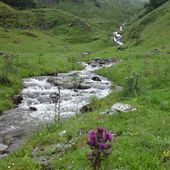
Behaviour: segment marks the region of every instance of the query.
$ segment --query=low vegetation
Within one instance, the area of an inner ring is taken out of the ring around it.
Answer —
[[[124,34],[126,44],[124,48],[120,49],[115,46],[113,48],[107,32],[99,28],[103,28],[97,24],[98,20],[91,24],[93,19],[83,20],[80,15],[75,19],[80,19],[83,23],[76,23],[76,28],[64,27],[68,24],[53,27],[50,31],[46,31],[39,28],[28,30],[21,30],[0,28],[1,41],[1,50],[7,53],[17,56],[12,64],[13,68],[17,68],[16,72],[8,72],[9,84],[0,84],[0,110],[12,107],[10,100],[12,95],[18,93],[21,88],[21,81],[23,77],[32,76],[56,72],[65,72],[74,69],[82,69],[75,62],[80,60],[87,61],[92,58],[100,57],[105,58],[116,57],[120,61],[117,65],[97,71],[97,73],[106,77],[117,85],[124,87],[123,92],[117,92],[113,91],[108,97],[98,100],[93,97],[90,107],[94,111],[78,115],[60,123],[48,125],[29,138],[27,143],[20,149],[9,156],[0,160],[0,169],[26,170],[53,169],[73,169],[86,170],[90,169],[90,165],[85,155],[90,151],[87,145],[87,133],[92,129],[96,129],[96,127],[103,127],[115,135],[115,139],[112,146],[112,154],[103,161],[101,161],[100,167],[107,170],[118,169],[153,169],[168,170],[170,166],[170,99],[170,58],[170,53],[169,49],[170,45],[170,26],[169,22],[170,14],[170,0],[145,15],[138,14],[127,27]],[[115,102],[129,103],[137,108],[136,111],[125,113],[116,113],[112,115],[99,114],[112,106]],[[34,16],[41,15],[41,10],[24,11]],[[88,25],[91,29],[87,31],[81,29],[83,24]],[[86,57],[81,56],[81,51],[91,52]],[[49,18],[54,15],[47,9],[42,10],[48,13]],[[71,12],[74,17],[74,12],[69,8],[64,14]],[[57,11],[65,8],[60,7]]]

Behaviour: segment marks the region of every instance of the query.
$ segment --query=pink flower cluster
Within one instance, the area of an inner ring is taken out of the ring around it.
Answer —
[[[111,146],[110,145],[109,143],[111,143],[113,138],[112,134],[110,133],[112,132],[105,131],[105,129],[101,127],[97,128],[97,133],[95,130],[91,130],[88,132],[88,136],[87,143],[91,148],[95,148],[102,152],[103,151]]]

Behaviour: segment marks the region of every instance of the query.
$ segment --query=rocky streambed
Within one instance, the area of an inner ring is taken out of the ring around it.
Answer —
[[[80,112],[83,106],[87,105],[94,96],[98,98],[106,97],[111,91],[111,82],[107,79],[92,72],[95,70],[100,69],[104,67],[108,67],[116,63],[116,60],[112,59],[104,59],[96,58],[87,63],[80,62],[79,64],[83,65],[84,69],[80,71],[72,71],[68,73],[61,73],[55,76],[46,76],[27,78],[23,80],[23,87],[21,95],[15,96],[14,99],[16,103],[21,102],[15,109],[4,111],[4,115],[0,117],[0,151],[1,157],[6,155],[6,153],[16,150],[24,141],[25,137],[36,129],[37,125],[51,122],[55,119],[56,113],[56,100],[59,95],[60,106],[59,110],[62,118],[66,118],[74,115]]]

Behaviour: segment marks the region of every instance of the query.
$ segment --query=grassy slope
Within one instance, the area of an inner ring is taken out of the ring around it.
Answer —
[[[103,46],[105,46],[106,43],[104,39],[106,39],[106,34],[102,31],[101,31],[96,27],[91,27],[85,20],[78,17],[62,11],[55,9],[41,9],[30,11],[17,11],[6,5],[0,2],[0,45],[0,51],[10,54],[19,55],[19,62],[15,57],[14,66],[16,71],[12,75],[11,72],[9,78],[11,82],[8,86],[1,84],[0,87],[0,111],[1,111],[12,106],[11,100],[11,96],[15,94],[20,90],[21,86],[21,78],[31,76],[42,74],[58,72],[62,72],[74,69],[75,65],[72,61],[75,61],[76,57],[79,57],[81,52],[85,50],[89,51],[92,47],[94,51]],[[100,34],[100,39],[96,32],[94,33],[93,29],[97,30]],[[56,25],[50,26],[51,23],[56,23]],[[76,23],[71,27],[69,25],[73,23]],[[3,61],[2,56],[0,59],[2,64]]]
[[[61,10],[67,11],[71,13],[87,19],[89,23],[98,25],[101,28],[105,30],[112,31],[115,26],[119,26],[121,20],[121,22],[127,19],[127,16],[129,16],[133,14],[134,13],[134,9],[140,8],[142,4],[133,0],[127,2],[127,0],[118,1],[116,0],[109,1],[107,0],[100,0],[96,1],[100,4],[100,7],[95,6],[95,5],[94,1],[90,0],[86,0],[82,2],[84,3],[77,3],[74,5],[73,6],[73,2],[70,0],[66,1],[61,1],[57,6],[58,9],[63,9]],[[82,7],[83,4],[83,9]]]
[[[79,5],[78,9],[76,4],[70,2],[68,5],[65,1],[65,11],[61,10],[63,8],[55,9],[49,8],[30,10],[18,11],[0,2],[0,45],[1,43],[0,51],[19,56],[19,60],[15,56],[13,66],[15,71],[12,70],[9,77],[11,83],[7,86],[2,84],[0,86],[0,112],[7,108],[13,107],[11,100],[11,96],[17,93],[21,88],[21,78],[31,76],[55,72],[62,72],[77,68],[73,61],[80,57],[80,53],[83,51],[88,51],[93,52],[112,44],[108,40],[108,32],[107,32],[94,22],[89,22],[87,18],[83,18],[79,15],[76,16],[70,13],[70,6],[79,14],[79,8],[84,9],[87,13],[87,9],[89,9],[88,3],[85,5]],[[106,7],[102,5],[101,9],[96,9],[93,4],[90,9],[95,12],[94,14],[90,13],[93,21],[99,22],[99,17],[96,18],[96,13],[109,11],[110,7],[108,8],[110,1],[108,1],[108,5],[105,1]],[[116,9],[109,17],[114,24],[119,23],[122,19],[122,17],[119,18],[120,14]],[[127,17],[129,16],[129,11],[122,16]],[[118,4],[114,0],[115,6]],[[1,66],[3,61],[1,56]],[[132,11],[137,8],[133,7]],[[102,22],[106,22],[106,18],[105,20]]]
[[[127,76],[130,76],[134,72],[138,72],[140,75],[140,96],[128,97],[123,96],[122,94],[114,93],[102,100],[98,101],[94,99],[91,105],[95,111],[93,112],[78,116],[65,122],[59,126],[51,125],[49,128],[37,133],[25,146],[9,157],[0,161],[0,165],[1,169],[7,169],[7,166],[11,166],[14,169],[21,169],[25,170],[34,169],[40,169],[40,166],[37,165],[31,155],[33,148],[39,147],[38,156],[44,156],[52,159],[50,160],[51,166],[55,169],[68,169],[69,166],[72,169],[89,169],[89,165],[84,154],[90,150],[86,145],[86,135],[77,135],[81,128],[86,132],[89,130],[98,126],[102,126],[109,130],[111,130],[119,135],[113,143],[113,153],[102,165],[103,169],[120,169],[124,168],[129,170],[140,169],[142,170],[149,169],[153,170],[158,169],[168,169],[170,162],[163,162],[163,154],[164,150],[170,150],[170,124],[169,126],[170,117],[169,113],[170,109],[170,92],[169,94],[170,87],[169,82],[170,78],[169,71],[169,45],[169,26],[168,19],[170,15],[169,11],[170,7],[170,2],[167,2],[165,5],[136,21],[135,23],[128,27],[125,34],[130,34],[132,29],[138,36],[128,39],[127,46],[123,51],[117,51],[116,48],[112,48],[108,47],[97,52],[94,51],[88,58],[99,57],[99,56],[107,58],[115,55],[123,61],[116,66],[98,71],[102,75],[106,76],[111,80],[120,85],[124,85]],[[98,113],[108,108],[117,101],[121,101],[126,103],[130,103],[136,107],[137,111],[130,113],[118,114],[110,116],[99,116]],[[71,136],[75,141],[75,145],[63,155],[56,151],[53,155],[53,145],[59,143],[67,143]],[[66,130],[64,137],[59,137],[58,133],[63,130]],[[75,47],[69,47],[73,50],[78,50],[76,45]],[[160,51],[158,53],[152,50],[156,48]],[[87,48],[91,46],[96,47],[92,43]],[[157,13],[161,14],[158,17]],[[150,18],[153,22],[150,23]],[[162,35],[158,37],[159,33]],[[147,24],[144,23],[148,20]],[[140,43],[138,42],[140,37]],[[139,45],[133,45],[137,43]]]

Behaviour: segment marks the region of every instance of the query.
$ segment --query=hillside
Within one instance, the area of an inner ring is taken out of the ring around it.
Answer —
[[[162,5],[151,11],[143,8],[139,11],[144,1],[128,0],[102,0],[95,1],[85,0],[68,0],[58,1],[51,9],[50,4],[43,3],[47,0],[42,0],[43,4],[47,8],[30,9],[19,11],[0,2],[0,18],[0,51],[6,53],[13,54],[14,58],[13,72],[8,74],[9,82],[0,84],[0,110],[12,107],[11,96],[18,93],[22,87],[22,78],[40,75],[50,75],[54,73],[67,72],[71,70],[82,69],[76,62],[79,61],[88,61],[95,58],[109,59],[114,58],[118,63],[106,68],[95,71],[95,73],[108,78],[113,83],[112,87],[112,92],[106,97],[102,99],[92,98],[86,112],[65,120],[58,125],[56,122],[39,129],[35,134],[30,136],[26,144],[18,150],[6,157],[0,160],[0,170],[12,169],[13,170],[39,170],[48,169],[55,170],[62,169],[85,170],[91,169],[89,161],[87,161],[86,154],[91,150],[87,144],[87,132],[98,127],[103,127],[114,134],[114,139],[112,145],[112,153],[101,164],[101,169],[105,170],[121,169],[134,170],[138,169],[143,170],[169,170],[170,164],[170,76],[170,0]],[[112,43],[110,39],[111,33],[117,30],[120,23],[124,22],[129,16],[133,16],[128,21],[123,34],[125,45],[120,47]],[[112,114],[104,114],[116,103],[127,103],[133,106],[136,110],[132,112],[115,112]],[[117,85],[123,87],[121,91],[116,90]],[[10,142],[9,135],[6,142]]]
[[[169,45],[169,36],[167,36],[170,32],[169,20],[168,19],[170,16],[170,3],[168,0],[168,2],[164,4],[160,7],[158,9],[154,10],[146,15],[143,14],[144,16],[142,17],[142,12],[139,17],[140,18],[136,18],[137,21],[136,21],[128,27],[127,33],[128,37],[129,38],[133,40],[133,42],[142,46],[145,44],[149,48],[153,47],[154,45],[156,49],[156,47],[168,49]]]
[[[118,27],[120,23],[120,22],[124,22],[128,17],[134,13],[134,10],[140,8],[142,5],[142,3],[134,1],[129,1],[125,0],[119,1],[112,0],[114,1],[100,0],[90,0],[74,1],[76,2],[70,0],[66,1],[61,1],[56,7],[63,10],[87,19],[90,23],[94,23],[98,25],[103,29],[105,30],[108,29],[111,31],[115,26]],[[73,4],[74,2],[74,6]]]
[[[100,24],[95,23],[99,21],[97,17],[95,20],[96,14],[92,15],[94,21],[89,22],[86,18],[79,16],[79,8],[87,10],[89,8],[88,4],[84,5],[80,5],[74,2],[69,1],[68,7],[65,1],[61,5],[65,3],[66,10],[58,7],[58,9],[52,8],[43,8],[24,10],[17,10],[1,2],[0,3],[0,45],[1,43],[0,51],[15,56],[13,57],[19,56],[19,64],[14,63],[14,67],[17,67],[18,71],[17,72],[9,73],[9,78],[11,82],[10,87],[5,87],[1,85],[2,89],[0,97],[1,98],[0,107],[0,112],[5,108],[12,107],[11,99],[10,97],[18,92],[21,86],[21,78],[51,72],[66,71],[73,67],[67,62],[75,61],[75,58],[79,58],[82,51],[95,51],[105,46],[111,45],[108,36],[109,33],[107,27],[101,29]],[[111,11],[110,20],[116,25],[121,22],[123,22],[122,17],[119,18],[120,13],[114,12],[114,16]],[[93,11],[103,12],[107,9],[109,15],[109,8],[110,1],[108,1],[108,5],[105,1],[106,8],[102,6],[100,10],[93,5],[90,9]],[[55,65],[57,64],[51,65],[51,61],[63,63],[62,65]],[[70,13],[70,5],[74,10],[76,15]],[[120,15],[125,18],[130,15],[125,13]],[[110,30],[115,29],[115,27],[111,25]],[[118,1],[113,1],[112,3],[116,5]],[[30,73],[29,69],[30,67],[34,68]],[[102,19],[103,24],[108,21]],[[131,8],[134,10],[137,8]]]

